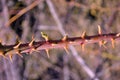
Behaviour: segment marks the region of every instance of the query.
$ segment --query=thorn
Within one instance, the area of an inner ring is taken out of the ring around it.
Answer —
[[[38,51],[35,47],[31,47],[31,51],[29,52],[38,52],[39,54],[39,49]]]
[[[49,59],[49,56],[50,58],[49,51],[48,49],[45,50]]]
[[[64,47],[64,51],[65,50],[67,54],[69,54],[68,47]]]
[[[101,35],[102,33],[102,31],[100,25],[98,25],[98,34]]]
[[[111,41],[113,49],[114,47],[115,49],[115,39],[112,38]]]
[[[68,48],[68,44],[66,42],[65,45],[64,50],[65,50],[68,55],[69,53]]]
[[[62,41],[63,41],[67,40],[68,36],[69,35],[65,35],[62,39]]]
[[[64,50],[65,50],[67,54],[69,54],[68,47],[67,43],[65,43],[65,45]],[[62,41],[66,41],[68,37],[68,35],[65,35],[62,39]]]
[[[65,50],[67,54],[69,54],[68,47],[68,46],[67,42],[65,42],[64,50]],[[69,35],[65,35],[62,39],[62,41],[66,41],[67,40],[68,36]]]
[[[47,41],[49,40],[48,37],[48,35],[46,33],[42,32],[41,33],[42,37]]]
[[[57,44],[53,43],[50,45],[54,46]]]
[[[103,41],[99,41],[99,45],[101,48],[101,46],[106,44],[106,41],[102,40]]]
[[[22,42],[20,42],[15,46],[14,47],[15,49],[19,47],[20,46]]]
[[[31,55],[34,50],[35,52],[35,48],[31,47],[30,51],[29,51],[30,53]]]
[[[75,43],[74,41],[71,41],[69,42],[70,44]]]
[[[82,51],[86,50],[85,49],[85,45],[86,44],[82,43],[81,44]]]
[[[120,35],[120,33],[119,33],[115,36],[119,37]]]
[[[17,52],[16,52],[22,59],[23,57],[19,51]]]
[[[18,54],[22,59],[23,57],[19,52]]]
[[[32,36],[32,40],[29,44],[30,48],[32,46],[35,39],[34,40],[34,36]]]
[[[84,39],[86,35],[86,31],[84,31],[81,36],[83,39]]]
[[[13,62],[12,57],[14,55],[9,55],[9,58],[11,62]]]
[[[101,47],[102,46],[107,49],[108,48],[104,45],[108,42],[104,41],[99,41],[99,46]]]

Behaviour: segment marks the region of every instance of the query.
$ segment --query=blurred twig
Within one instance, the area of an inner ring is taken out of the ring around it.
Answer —
[[[118,15],[116,15],[120,12],[118,11],[120,10],[112,9],[111,8],[112,14],[108,19],[106,22],[106,28],[107,26],[109,30],[109,27],[111,27],[115,21]],[[120,4],[119,2],[116,6],[116,8],[120,8]]]
[[[75,1],[72,1],[73,5],[79,8],[88,9],[96,9],[101,11],[102,12],[110,11],[112,10],[110,9],[119,11],[120,9],[119,7],[111,7],[113,8],[107,7],[101,7],[97,5],[93,4],[94,5],[86,5],[79,3]]]
[[[4,25],[8,27],[9,25],[21,16],[28,11],[32,9],[39,4],[39,2],[43,1],[41,0],[35,0],[32,4],[25,8],[24,8],[19,12],[18,13],[18,14],[12,17],[12,18]]]
[[[59,30],[55,27],[57,26],[52,26],[42,25],[38,25],[38,29],[41,30]]]
[[[68,56],[64,55],[63,59],[64,61],[64,66],[63,70],[64,76],[64,80],[70,80],[69,75],[70,75],[69,72],[70,74],[68,66],[68,60],[69,60]]]

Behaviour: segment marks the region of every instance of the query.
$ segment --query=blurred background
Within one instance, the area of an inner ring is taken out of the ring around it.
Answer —
[[[87,35],[94,35],[98,34],[98,31],[97,26],[100,25],[102,30],[103,35],[104,34],[111,33],[119,33],[120,31],[120,0],[0,0],[0,41],[1,39],[3,45],[8,45],[15,44],[17,35],[22,42],[23,43],[30,42],[32,39],[32,35],[34,35],[35,41],[42,41],[45,39],[41,36],[41,32],[45,32],[49,37],[49,39],[62,39],[66,34],[70,37],[79,37],[85,30],[87,33]],[[112,48],[111,43],[108,43],[104,46],[100,47],[97,43],[85,45],[85,49],[83,52],[80,45],[74,46],[70,46],[69,51],[70,54],[68,55],[65,50],[61,48],[51,49],[50,52],[50,58],[47,57],[46,52],[42,50],[38,52],[34,52],[31,54],[22,54],[23,58],[17,55],[13,55],[13,62],[0,56],[0,80],[119,80],[120,78],[120,56],[119,51],[120,53],[119,47],[120,49],[119,41],[116,41],[115,48]]]

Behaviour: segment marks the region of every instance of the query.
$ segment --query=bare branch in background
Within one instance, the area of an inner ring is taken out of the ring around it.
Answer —
[[[82,67],[91,78],[94,78],[95,76],[95,75],[88,66],[87,66],[82,58],[82,57],[79,56],[77,52],[73,46],[70,46],[70,50],[72,51],[72,54]],[[63,26],[60,20],[59,19],[57,14],[51,1],[52,0],[46,0],[47,3],[49,7],[51,13],[57,24],[60,31],[63,36],[67,35],[66,34],[66,33],[63,28]],[[94,80],[99,80],[97,78]]]
[[[23,9],[19,12],[18,13],[18,14],[13,17],[7,22],[5,26],[7,26],[7,27],[13,22],[21,16],[27,12],[32,9],[39,4],[40,1],[43,1],[41,0],[37,0],[35,1],[29,6]]]

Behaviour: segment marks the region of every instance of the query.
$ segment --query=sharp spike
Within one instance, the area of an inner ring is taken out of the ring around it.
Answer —
[[[106,42],[104,41],[99,41],[99,46],[102,47],[100,46],[105,45]]]
[[[68,36],[69,35],[65,35],[62,39],[62,41],[63,41],[67,40]]]
[[[14,47],[15,49],[19,47],[21,44],[21,42],[20,42],[15,46]]]
[[[67,41],[65,44],[64,50],[65,50],[67,54],[69,54],[68,47]],[[68,37],[68,35],[65,35],[62,39],[62,41],[66,41]]]
[[[30,55],[32,52],[38,52],[39,53],[38,49],[37,51],[33,46],[30,51]]]
[[[70,44],[75,43],[74,41],[71,41],[69,42]]]
[[[83,39],[84,39],[86,35],[86,31],[84,31],[81,36]]]
[[[115,48],[115,41],[112,37],[111,41],[112,47]]]
[[[19,52],[18,54],[22,59],[23,57]]]
[[[82,51],[86,50],[85,49],[85,45],[86,44],[82,43],[81,44]]]
[[[29,52],[31,55],[34,50],[35,52],[35,48],[31,47],[31,48]]]
[[[100,25],[98,25],[98,34],[101,35],[102,33],[102,31]]]
[[[53,43],[50,45],[54,46],[57,44]]]
[[[12,58],[13,56],[14,55],[9,55],[9,58],[11,62],[13,62]]]
[[[46,33],[42,32],[41,33],[42,37],[47,41],[49,40],[48,35]]]
[[[49,58],[50,58],[49,51],[47,48],[46,50],[45,50],[48,57]]]
[[[104,48],[108,48],[105,46],[106,42],[107,41],[99,41],[99,45],[100,47],[103,46]]]
[[[17,52],[16,52],[22,59],[23,57],[19,51]]]
[[[30,48],[32,46],[34,41],[35,41],[34,36],[33,34],[32,36],[32,40],[29,44]]]
[[[115,36],[119,37],[120,35],[120,33],[119,33]]]
[[[35,42],[34,35],[32,35],[32,40],[29,44],[30,50],[30,55],[35,49],[33,46],[33,44],[34,40]]]
[[[65,50],[67,54],[69,54],[68,47],[64,47],[64,51]]]

